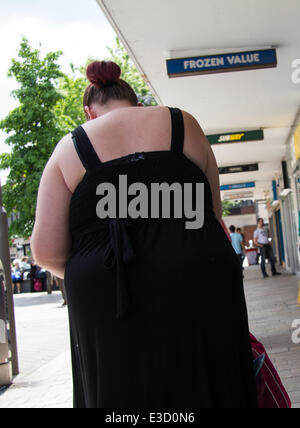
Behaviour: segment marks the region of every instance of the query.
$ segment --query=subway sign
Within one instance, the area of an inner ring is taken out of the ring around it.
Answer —
[[[264,131],[262,130],[256,130],[252,131],[244,131],[233,133],[218,134],[210,135],[206,136],[211,145],[215,144],[234,143],[246,142],[251,141],[259,141],[264,140]]]
[[[277,68],[277,56],[276,49],[265,49],[263,50],[259,50],[222,54],[202,56],[186,58],[172,59],[167,60],[167,70],[169,78],[178,77],[182,77],[192,75],[211,74],[258,69],[269,68]]]
[[[240,189],[245,189],[252,188],[256,187],[256,186],[255,182],[248,182],[246,183],[240,183],[228,185],[222,185],[220,188],[221,191],[235,190]]]

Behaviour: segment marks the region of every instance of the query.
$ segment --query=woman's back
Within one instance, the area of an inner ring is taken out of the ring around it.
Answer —
[[[88,172],[73,194],[70,207],[70,229],[73,243],[71,255],[66,267],[65,282],[69,306],[72,341],[76,407],[174,407],[255,407],[254,381],[251,373],[252,363],[241,270],[235,255],[214,213],[209,183],[201,170],[183,154],[184,138],[184,124],[181,112],[171,108],[172,123],[169,116],[172,141],[170,149],[145,151],[130,155],[124,155],[101,163],[82,128],[74,130],[73,137],[77,152]],[[203,209],[204,223],[195,228],[186,226],[196,220],[188,217],[195,206],[195,200],[199,196],[197,184],[204,186],[200,205],[196,200],[196,207]],[[191,191],[194,201],[183,195],[188,184],[194,186]],[[109,195],[111,187],[99,190],[105,182],[117,190]],[[153,184],[160,185],[161,199],[152,193],[158,189]],[[161,205],[153,218],[154,204],[160,201]],[[217,335],[221,325],[227,334]],[[176,216],[181,205],[183,216]],[[122,206],[121,198],[126,199],[127,206]],[[146,197],[140,195],[142,191],[147,191]],[[226,395],[220,387],[220,383],[226,390]],[[126,196],[119,194],[127,190]],[[106,200],[101,206],[101,198]]]
[[[125,81],[119,80],[120,71],[116,64],[96,63],[90,65],[87,74],[91,82],[84,95],[85,112],[90,121],[72,132],[59,143],[44,171],[39,192],[36,224],[32,239],[34,257],[39,264],[64,279],[69,307],[75,407],[150,408],[257,407],[257,399],[241,268],[234,251],[220,224],[221,210],[218,169],[211,149],[195,119],[177,109],[157,108],[137,109],[137,97]]]
[[[93,121],[87,122],[83,127],[89,138],[97,155],[103,163],[137,152],[166,151],[170,150],[172,132],[169,109],[163,107],[131,108],[133,107],[116,109]],[[193,117],[183,111],[184,121],[184,154],[206,174],[211,187],[215,212],[219,219],[221,218],[221,210],[218,173],[214,156],[200,127]],[[60,143],[61,147],[57,147],[55,159],[59,166],[69,189],[73,193],[86,172],[74,148],[70,134]]]

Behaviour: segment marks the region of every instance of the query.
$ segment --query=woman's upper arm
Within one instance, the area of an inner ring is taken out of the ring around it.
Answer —
[[[59,150],[55,150],[47,163],[42,175],[38,193],[35,224],[31,240],[31,246],[34,258],[40,265],[52,263],[66,261],[69,255],[71,243],[69,231],[69,207],[72,194],[66,184],[61,170],[59,166],[58,157]]]
[[[220,222],[222,221],[222,206],[220,190],[220,183],[218,165],[212,149],[201,127],[194,117],[183,111],[186,130],[185,149],[188,157],[202,169],[208,180],[211,188],[213,201],[213,208],[216,215]]]
[[[216,159],[210,145],[207,140],[207,165],[204,171],[208,180],[209,181],[212,193],[214,211],[219,221],[222,221],[222,206],[220,188],[220,184],[219,171]]]

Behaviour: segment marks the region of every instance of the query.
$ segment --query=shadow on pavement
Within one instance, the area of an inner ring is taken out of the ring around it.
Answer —
[[[54,292],[54,293],[50,295],[43,293],[26,294],[16,295],[14,297],[14,301],[15,307],[28,307],[41,305],[46,304],[58,304],[58,305],[62,303],[62,294],[59,292]]]

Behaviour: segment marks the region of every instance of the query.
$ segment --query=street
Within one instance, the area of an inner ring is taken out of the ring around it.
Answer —
[[[72,408],[72,386],[67,308],[61,308],[62,301],[60,292],[56,292],[49,296],[43,294],[24,294],[15,296],[15,306],[20,366],[20,375],[15,378],[12,386],[0,394],[0,408]],[[250,330],[265,346],[272,361],[278,370],[284,385],[289,393],[294,408],[300,408],[300,344],[292,343],[292,325],[293,321],[300,318],[300,309],[297,305],[298,289],[298,280],[296,276],[285,273],[275,278],[262,279],[259,267],[252,266],[245,269],[245,286],[250,322]]]

